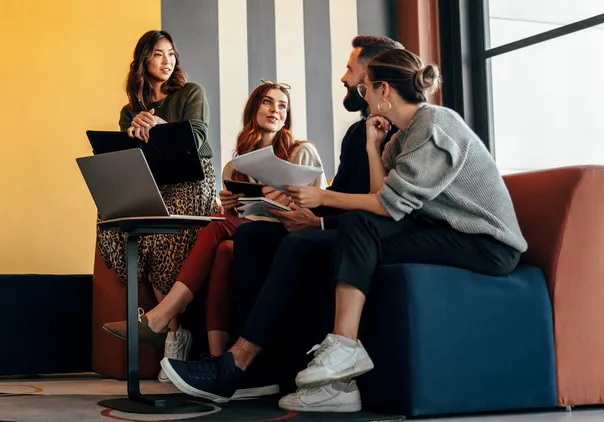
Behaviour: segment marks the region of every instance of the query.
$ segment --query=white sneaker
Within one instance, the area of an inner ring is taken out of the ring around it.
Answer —
[[[329,333],[320,345],[315,345],[308,353],[314,352],[314,358],[309,364],[307,368],[299,372],[296,378],[296,385],[299,387],[308,387],[319,386],[353,378],[365,373],[373,369],[374,365],[371,359],[359,340],[357,340],[355,346],[350,346],[340,341],[337,336]]]
[[[180,360],[187,360],[192,342],[192,335],[190,331],[179,327],[177,332],[168,331],[164,349],[164,357]],[[158,381],[162,383],[171,382],[162,368],[158,376]]]
[[[360,392],[354,380],[348,383],[344,382],[338,382],[316,388],[302,388],[295,392],[281,398],[279,402],[279,407],[286,410],[305,412],[357,412],[362,409]]]

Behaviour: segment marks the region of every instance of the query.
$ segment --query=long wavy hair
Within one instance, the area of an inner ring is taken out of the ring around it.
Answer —
[[[179,52],[171,36],[168,32],[159,30],[151,30],[144,34],[139,40],[135,48],[134,53],[133,61],[131,62],[126,84],[126,90],[129,101],[129,105],[132,111],[139,112],[147,109],[153,90],[147,69],[147,65],[151,60],[155,46],[158,41],[165,38],[171,43],[175,56],[176,60],[174,68],[169,80],[163,83],[161,88],[164,93],[169,95],[183,88],[187,80],[187,76],[180,64]]]
[[[300,141],[295,141],[293,135],[290,130],[292,123],[292,119],[290,103],[290,96],[288,90],[279,84],[271,83],[264,83],[253,90],[248,99],[243,114],[243,127],[238,137],[234,156],[239,156],[256,150],[260,145],[262,137],[262,131],[255,120],[262,101],[270,89],[277,89],[283,92],[288,99],[287,116],[283,126],[276,135],[273,144],[273,149],[276,157],[288,161],[294,149],[304,142]],[[235,170],[232,176],[232,180],[245,181],[249,180],[246,175]]]

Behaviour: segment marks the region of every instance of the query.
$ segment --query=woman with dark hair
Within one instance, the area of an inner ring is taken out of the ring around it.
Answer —
[[[223,353],[229,341],[230,300],[231,270],[229,263],[219,264],[223,241],[231,239],[238,226],[253,220],[268,220],[280,224],[278,219],[264,215],[247,215],[243,218],[239,217],[236,209],[240,195],[235,195],[225,189],[219,193],[226,220],[212,222],[201,230],[196,242],[178,276],[175,280],[170,291],[158,305],[140,318],[139,335],[142,341],[161,342],[174,329],[170,323],[191,301],[195,292],[207,281],[206,316],[210,354],[217,356]],[[252,92],[246,104],[243,115],[243,127],[237,139],[235,156],[239,156],[264,147],[272,146],[276,156],[291,163],[323,168],[317,149],[307,141],[296,141],[290,129],[292,120],[290,106],[289,85],[263,80],[261,84]],[[249,176],[238,172],[229,161],[223,168],[222,179],[261,183]],[[126,337],[126,321],[105,324],[104,328],[122,339]],[[265,196],[289,206],[290,200],[283,193],[264,187]],[[323,173],[310,184],[319,188],[326,188],[326,177]]]
[[[215,173],[210,160],[213,155],[208,139],[209,106],[204,91],[199,85],[186,82],[186,75],[179,62],[179,54],[171,36],[167,32],[154,30],[144,34],[137,43],[127,80],[126,90],[129,101],[121,110],[119,124],[121,130],[145,142],[153,142],[149,130],[158,125],[170,122],[189,121],[193,129],[199,157],[205,176],[204,180],[159,186],[160,191],[170,213],[181,215],[212,215],[217,211]],[[159,302],[169,292],[178,273],[197,238],[199,229],[186,229],[175,235],[152,235],[142,237],[139,241],[138,268],[139,282],[149,281]],[[113,269],[120,280],[126,281],[124,235],[117,232],[97,229],[97,246],[107,266]],[[191,333],[179,327],[177,317],[170,323],[173,330],[165,341],[165,356],[182,359],[186,358],[191,342]]]

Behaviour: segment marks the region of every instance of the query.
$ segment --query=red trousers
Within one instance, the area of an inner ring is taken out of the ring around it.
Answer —
[[[250,221],[226,214],[225,220],[212,222],[200,230],[198,237],[183,266],[177,279],[188,287],[193,294],[207,281],[206,314],[207,331],[219,330],[228,331],[230,324],[233,277],[232,270],[233,258],[232,254],[233,246],[232,238],[238,226]]]

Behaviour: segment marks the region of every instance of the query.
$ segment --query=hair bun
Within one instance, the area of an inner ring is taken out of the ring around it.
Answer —
[[[418,91],[428,93],[426,94],[431,94],[439,88],[440,82],[440,73],[437,66],[434,64],[428,64],[416,72],[414,76],[414,86]]]

